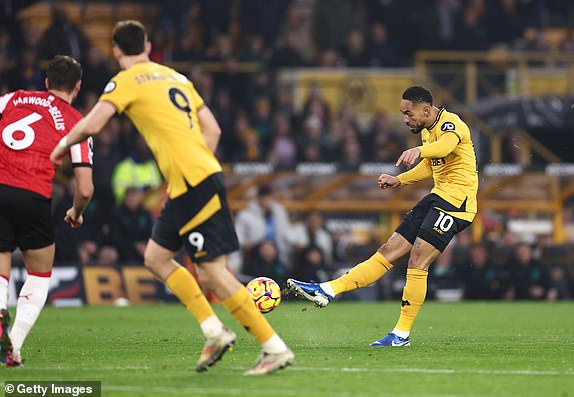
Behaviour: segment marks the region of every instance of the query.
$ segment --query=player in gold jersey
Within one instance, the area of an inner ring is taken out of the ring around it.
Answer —
[[[325,306],[338,294],[371,285],[392,268],[394,262],[409,254],[405,287],[403,291],[401,313],[395,328],[386,336],[372,343],[371,346],[410,346],[409,334],[416,316],[426,297],[428,268],[446,247],[455,235],[470,225],[476,214],[478,181],[476,160],[469,128],[457,115],[434,106],[431,92],[422,86],[411,86],[403,93],[400,109],[407,127],[414,133],[421,133],[422,145],[404,151],[396,162],[396,166],[403,164],[410,168],[418,158],[422,159],[415,167],[397,176],[382,174],[377,181],[382,189],[399,187],[432,177],[435,182],[430,194],[425,197],[409,212],[393,234],[370,258],[354,267],[347,273],[338,279],[323,283],[308,283],[290,279],[286,283],[290,289],[321,307]]]
[[[98,133],[115,113],[125,113],[145,139],[156,159],[159,167],[166,180],[169,198],[155,226],[145,251],[144,258],[146,267],[167,285],[197,320],[205,338],[205,345],[196,366],[198,372],[205,371],[219,360],[236,341],[236,334],[224,326],[215,314],[192,275],[174,260],[176,252],[184,245],[189,255],[197,265],[198,276],[205,286],[221,300],[223,305],[236,319],[262,345],[262,353],[253,369],[247,371],[244,375],[261,375],[271,373],[293,363],[294,355],[259,312],[245,288],[226,268],[228,254],[238,249],[238,241],[227,203],[221,167],[214,154],[219,139],[220,129],[213,115],[188,79],[170,68],[150,61],[149,55],[151,48],[144,26],[136,21],[121,21],[115,27],[112,35],[114,56],[122,69],[107,85],[97,104],[93,108],[54,149],[50,159],[56,163],[69,146]]]

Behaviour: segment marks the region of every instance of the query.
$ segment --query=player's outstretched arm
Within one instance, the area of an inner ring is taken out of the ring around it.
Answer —
[[[67,211],[64,220],[67,223],[73,228],[77,228],[83,224],[83,214],[87,207],[93,195],[94,190],[92,174],[93,176],[92,167],[74,167],[75,186],[73,202],[73,206]]]
[[[215,153],[221,134],[221,129],[218,123],[213,114],[207,106],[203,106],[198,112],[199,124],[200,124],[201,132],[204,138],[207,145],[212,152]]]
[[[420,154],[420,158],[444,158],[454,150],[459,143],[461,138],[453,132],[446,132],[440,136],[438,140],[434,142],[427,145],[419,146]]]
[[[86,139],[90,136],[97,135],[110,119],[116,112],[116,108],[110,102],[104,101],[99,101],[86,116],[73,127],[69,134],[65,136],[53,150],[50,156],[51,161],[56,164],[61,163],[61,157],[67,152],[69,147]]]
[[[398,175],[397,178],[400,182],[401,185],[405,185],[410,184],[432,177],[432,168],[428,159],[422,159],[417,165],[409,170]]]

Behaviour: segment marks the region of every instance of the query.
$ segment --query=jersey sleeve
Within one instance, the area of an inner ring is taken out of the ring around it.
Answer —
[[[82,142],[71,146],[69,150],[69,154],[71,162],[73,167],[80,167],[78,166],[87,167],[92,167],[93,163],[93,141],[92,137],[90,137]]]
[[[118,114],[123,113],[136,98],[136,92],[133,81],[132,81],[124,74],[120,72],[107,83],[102,94],[99,99],[99,101],[106,101],[111,103],[115,107]]]
[[[6,108],[7,105],[10,100],[14,95],[16,93],[12,92],[10,93],[8,93],[2,96],[0,96],[0,114],[2,114]]]
[[[459,142],[463,140],[465,133],[468,129],[459,119],[451,118],[453,119],[448,119],[442,123],[440,127],[440,131],[438,134],[439,139],[444,135],[448,133],[452,133],[458,137]]]
[[[409,170],[398,175],[397,177],[402,185],[406,185],[414,183],[432,177],[432,168],[428,159],[422,159],[416,166]]]
[[[447,131],[441,135],[437,141],[427,145],[418,146],[417,148],[420,150],[420,158],[441,158],[445,157],[449,154],[454,150],[461,140],[461,138],[452,131]]]

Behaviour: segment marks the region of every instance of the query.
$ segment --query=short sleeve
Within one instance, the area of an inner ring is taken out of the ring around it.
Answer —
[[[0,114],[2,114],[11,98],[13,97],[15,93],[13,92],[9,93],[8,93],[2,96],[0,96]]]
[[[441,136],[445,134],[446,133],[454,133],[458,138],[460,143],[461,140],[462,142],[464,132],[463,131],[463,127],[460,125],[456,125],[458,124],[453,121],[444,121],[440,127],[440,131],[439,136]]]
[[[93,141],[92,137],[90,137],[82,142],[71,146],[69,150],[69,154],[72,165],[74,167],[82,166],[87,167],[91,167],[93,164]]]
[[[107,101],[114,105],[118,114],[123,113],[136,98],[134,83],[127,78],[121,72],[110,80],[105,87],[103,92],[99,99],[101,101]]]
[[[195,107],[196,111],[200,110],[201,108],[205,106],[205,104],[203,100],[195,88],[193,84],[193,83],[190,82],[190,87],[192,100]]]

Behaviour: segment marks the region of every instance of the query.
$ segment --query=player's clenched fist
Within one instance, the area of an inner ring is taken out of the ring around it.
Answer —
[[[74,208],[72,206],[66,213],[64,220],[67,223],[73,228],[77,228],[81,226],[83,223],[83,214],[78,216]]]
[[[381,174],[378,179],[378,183],[380,188],[382,189],[399,187],[401,183],[400,182],[398,178],[387,174]]]

